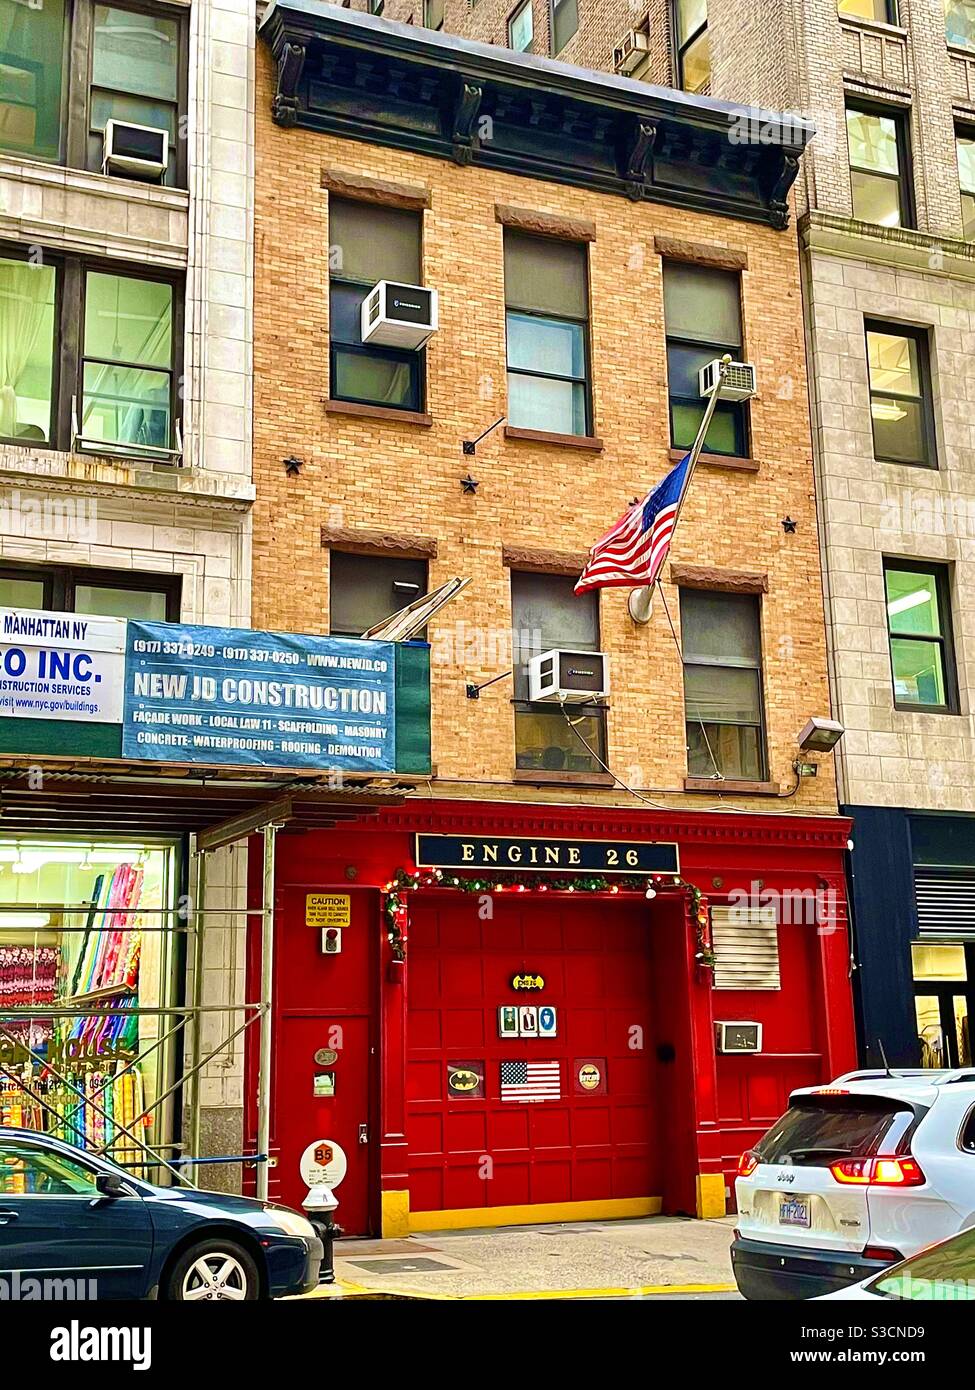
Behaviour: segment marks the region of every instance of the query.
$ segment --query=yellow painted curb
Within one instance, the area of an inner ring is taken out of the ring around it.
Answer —
[[[456,1296],[459,1301],[467,1301],[583,1299],[612,1298],[616,1299],[663,1295],[737,1292],[735,1284],[694,1284],[690,1285],[666,1285],[585,1289],[477,1294]]]
[[[621,1299],[671,1295],[686,1295],[737,1292],[736,1284],[709,1284],[663,1285],[560,1290],[522,1291],[470,1294],[456,1294],[401,1288],[392,1289],[362,1286],[339,1280],[334,1285],[323,1285],[311,1293],[303,1296],[303,1300],[339,1297],[377,1298],[388,1294],[423,1301],[540,1301],[582,1299]]]

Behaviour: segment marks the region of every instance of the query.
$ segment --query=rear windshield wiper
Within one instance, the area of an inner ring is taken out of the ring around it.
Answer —
[[[838,1155],[851,1155],[855,1151],[849,1147],[833,1145],[825,1145],[823,1146],[809,1146],[791,1150],[788,1156],[794,1158],[800,1156],[823,1155],[827,1154]]]

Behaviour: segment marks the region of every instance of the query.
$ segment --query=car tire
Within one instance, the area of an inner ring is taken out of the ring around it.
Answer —
[[[165,1282],[164,1296],[167,1301],[257,1301],[261,1296],[259,1271],[253,1256],[236,1241],[215,1237],[196,1243],[181,1254],[172,1268]]]

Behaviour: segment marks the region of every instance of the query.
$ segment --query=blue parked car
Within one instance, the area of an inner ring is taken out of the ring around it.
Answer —
[[[180,1187],[164,1188],[137,1179],[110,1161],[53,1138],[28,1130],[0,1128],[0,1279],[52,1281],[59,1288],[68,1280],[94,1281],[81,1295],[100,1299],[253,1300],[307,1292],[317,1286],[324,1247],[310,1221],[290,1209],[247,1198]]]

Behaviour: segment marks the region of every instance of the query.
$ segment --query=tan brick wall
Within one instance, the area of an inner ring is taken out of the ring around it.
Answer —
[[[796,734],[809,715],[828,712],[825,650],[803,358],[798,256],[793,234],[507,175],[271,124],[269,113],[271,61],[259,50],[257,133],[254,625],[319,633],[328,629],[328,554],[319,545],[322,524],[410,532],[439,538],[431,581],[469,574],[475,582],[433,625],[434,757],[442,793],[626,802],[625,793],[511,789],[514,758],[510,683],[498,682],[475,703],[464,698],[464,683],[498,676],[506,667],[477,646],[510,629],[510,577],[502,562],[502,545],[582,551],[669,467],[661,261],[653,249],[655,234],[744,251],[743,296],[747,353],[757,364],[763,392],[751,409],[757,474],[701,466],[671,556],[680,562],[768,573],[764,642],[771,773],[784,789],[791,785]],[[429,189],[432,203],[424,216],[424,279],[441,292],[441,329],[428,348],[428,400],[432,429],[328,414],[328,226],[321,172],[325,166]],[[475,460],[462,457],[461,445],[506,413],[502,238],[495,202],[592,221],[597,233],[590,248],[595,431],[605,442],[603,453],[506,440],[499,429],[480,445]],[[625,614],[626,590],[601,595],[602,642],[611,659],[615,688],[609,720],[610,762],[619,774],[643,788],[681,788],[686,769],[681,668],[659,603],[649,629],[636,629]],[[829,759],[793,800],[749,799],[753,809],[828,812],[836,807]],[[306,461],[298,479],[287,477],[281,460],[293,453]],[[469,466],[481,485],[477,496],[463,495],[459,483]],[[714,795],[678,798],[696,809],[715,804]],[[799,525],[787,536],[779,521],[789,513]],[[679,596],[669,587],[669,603],[676,620]]]
[[[651,46],[647,69],[639,74],[645,80],[662,85],[672,85],[671,27],[666,4],[661,0],[651,6],[643,0],[578,0],[579,27],[576,33],[556,56],[559,60],[579,66],[612,71],[613,51],[629,30],[649,27]],[[471,39],[507,46],[507,21],[518,7],[517,0],[446,0],[444,7],[444,30]],[[533,54],[551,56],[550,24],[551,20],[551,0],[531,0],[533,12]],[[396,22],[422,24],[423,0],[386,0],[382,17]],[[368,10],[367,0],[351,0],[351,9]]]

